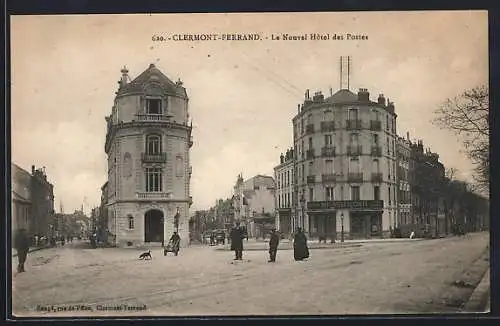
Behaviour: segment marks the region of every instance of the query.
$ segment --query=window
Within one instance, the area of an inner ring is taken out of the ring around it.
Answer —
[[[351,146],[357,146],[359,141],[359,135],[355,133],[354,133],[350,135],[350,142]]]
[[[176,159],[176,176],[178,177],[182,177],[184,174],[184,167],[183,158],[181,156],[177,156]]]
[[[302,181],[306,180],[305,179],[305,164],[302,164]]]
[[[334,164],[333,160],[326,160],[325,163],[325,173],[328,174],[333,174],[334,172]]]
[[[304,146],[305,148],[304,143],[304,139],[303,141],[302,139],[301,144],[302,158],[304,158]]]
[[[380,187],[378,186],[374,186],[374,200],[380,200]]]
[[[282,200],[281,199],[282,196],[280,196],[282,195],[278,196],[278,207],[282,207],[281,204]]]
[[[288,179],[287,183],[288,187],[291,183],[290,174],[290,171],[287,171],[287,181]]]
[[[329,201],[333,201],[334,199],[334,188],[332,187],[327,187],[325,188],[326,194],[326,200]]]
[[[380,121],[380,112],[379,112],[376,110],[371,111],[373,112],[373,117],[374,121]]]
[[[314,174],[313,167],[313,162],[309,162],[308,169],[308,175],[312,175]]]
[[[351,200],[360,200],[360,187],[358,186],[352,186],[351,189]]]
[[[309,188],[309,201],[313,201],[313,197],[314,193],[313,192],[313,188]]]
[[[374,146],[378,146],[379,142],[379,138],[378,134],[373,134],[372,137]]]
[[[379,165],[379,161],[377,160],[373,160],[372,165],[372,172],[375,173],[379,173],[380,169]]]
[[[333,111],[329,110],[328,110],[324,112],[324,121],[332,121],[334,120],[334,116]]]
[[[354,173],[359,173],[360,171],[359,160],[355,158],[354,158],[350,160],[349,171],[349,172]]]
[[[307,120],[306,120],[308,125],[313,123],[312,120],[312,115],[310,114],[307,115]]]
[[[302,120],[300,121],[301,133],[304,133],[304,121]]]
[[[162,136],[154,134],[156,135],[148,135],[146,138],[146,153],[149,154],[157,154],[161,153],[162,149],[161,142],[161,137]]]
[[[147,99],[146,102],[146,110],[147,114],[162,114],[162,103],[161,99]]]
[[[309,146],[308,149],[311,150],[313,149],[313,142],[312,137],[309,137],[308,142],[309,142]]]
[[[348,111],[348,119],[351,120],[358,120],[358,110],[356,109],[350,108]]]
[[[130,229],[134,229],[134,220],[133,216],[129,215],[128,218],[128,228]]]
[[[325,135],[325,147],[331,147],[333,143],[332,140],[332,135]]]
[[[389,138],[388,136],[386,140],[387,148],[387,154],[390,155],[390,147],[391,147]]]
[[[146,168],[146,191],[149,192],[161,192],[162,190],[162,170],[159,168]]]
[[[391,204],[391,189],[389,185],[388,190],[389,204],[390,206]]]
[[[388,132],[389,128],[389,117],[390,116],[386,115],[386,129]]]

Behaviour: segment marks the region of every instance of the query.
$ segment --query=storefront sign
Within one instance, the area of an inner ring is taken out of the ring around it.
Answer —
[[[307,203],[307,208],[312,210],[325,209],[341,209],[364,210],[383,210],[383,200],[354,200],[352,201],[315,201]]]

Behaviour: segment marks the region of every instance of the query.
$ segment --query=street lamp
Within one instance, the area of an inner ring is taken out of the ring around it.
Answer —
[[[177,233],[178,233],[179,223],[180,214],[179,211],[179,207],[177,207],[176,213],[174,217],[174,228],[175,228]]]
[[[341,213],[341,241],[343,244],[344,240],[344,215],[345,214]]]

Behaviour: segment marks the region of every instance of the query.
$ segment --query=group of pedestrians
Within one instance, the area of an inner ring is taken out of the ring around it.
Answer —
[[[244,228],[241,227],[239,222],[236,222],[235,227],[233,227],[230,233],[231,246],[231,250],[235,252],[235,256],[234,260],[243,260],[243,240],[246,236],[245,233]],[[309,250],[307,244],[307,238],[302,229],[298,228],[294,236],[293,243],[294,257],[295,261],[301,261],[305,259],[309,258]],[[280,240],[280,236],[275,229],[272,229],[270,238],[269,243],[269,258],[268,262],[275,262],[276,260],[277,252]]]

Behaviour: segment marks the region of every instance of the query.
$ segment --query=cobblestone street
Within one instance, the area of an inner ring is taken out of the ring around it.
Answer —
[[[17,316],[42,315],[64,316],[79,315],[219,315],[308,314],[357,314],[457,312],[467,300],[489,265],[489,233],[478,233],[460,237],[411,242],[367,243],[354,247],[311,250],[309,261],[293,262],[293,250],[280,250],[276,264],[267,263],[267,251],[257,250],[245,252],[243,261],[232,262],[232,252],[197,246],[183,249],[179,256],[163,256],[160,249],[153,249],[151,262],[138,260],[139,251],[134,249],[81,249],[74,243],[67,246],[37,251],[29,254],[25,273],[13,275],[13,313]],[[129,312],[117,311],[97,311],[97,307],[111,307],[116,305],[145,306],[146,310]],[[83,305],[94,311],[73,311],[67,312],[37,311],[37,307],[53,307],[57,310],[70,305]],[[18,262],[14,256],[13,267]]]

